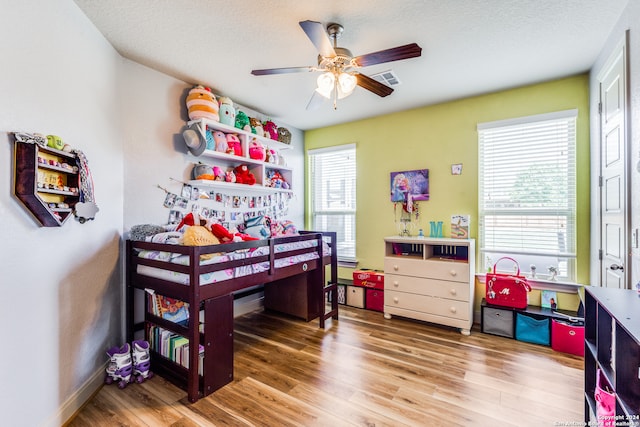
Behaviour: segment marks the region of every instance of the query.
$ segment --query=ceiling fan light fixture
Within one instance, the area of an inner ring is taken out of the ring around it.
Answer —
[[[339,87],[343,94],[346,96],[350,95],[354,90],[357,84],[357,80],[355,76],[349,73],[341,72],[338,78]]]
[[[317,77],[317,87],[316,91],[324,97],[329,99],[334,88],[335,82],[335,75],[331,72],[326,72]]]

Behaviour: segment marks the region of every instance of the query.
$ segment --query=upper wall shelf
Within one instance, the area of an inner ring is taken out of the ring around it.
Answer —
[[[49,227],[61,226],[72,214],[75,206],[79,199],[79,185],[80,181],[75,154],[32,143],[22,142],[15,139],[14,154],[14,193],[21,202],[33,215],[42,226]]]

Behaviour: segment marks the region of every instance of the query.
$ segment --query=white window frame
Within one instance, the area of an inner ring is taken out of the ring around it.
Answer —
[[[510,256],[518,262],[522,273],[532,276],[531,265],[535,265],[535,278],[544,280],[554,278],[566,282],[576,282],[576,247],[577,243],[576,216],[576,183],[577,109],[570,110],[478,124],[479,161],[478,204],[479,226],[478,231],[479,249],[481,258],[479,264],[482,272],[488,271],[503,256]],[[538,203],[533,191],[536,185],[529,189],[517,187],[527,180],[521,177],[537,176],[531,172],[537,169],[551,171],[545,184],[551,183],[556,196]],[[498,264],[498,270],[512,267],[513,263]],[[548,267],[557,267],[559,271],[554,276]],[[559,178],[555,180],[548,180],[555,173]]]
[[[308,150],[309,189],[310,193],[309,201],[310,207],[310,228],[315,231],[337,231],[337,252],[339,264],[346,266],[356,266],[356,260],[356,220],[356,144],[346,144],[325,148]],[[317,168],[316,159],[336,155],[348,154],[352,157],[352,161],[346,159],[346,165],[340,169],[341,175],[331,180],[325,180],[321,183],[322,189],[318,192],[317,179],[321,179],[323,175]],[[321,201],[319,197],[326,197],[332,183],[340,186],[342,191],[338,197],[333,197],[334,201],[340,200],[347,205],[336,207],[331,207]],[[328,229],[320,223],[319,217],[343,217],[344,229]]]

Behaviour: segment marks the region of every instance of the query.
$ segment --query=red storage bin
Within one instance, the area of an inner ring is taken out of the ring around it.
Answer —
[[[353,286],[359,286],[384,290],[384,272],[377,271],[371,270],[364,270],[362,269],[353,271]]]
[[[365,298],[366,305],[366,309],[375,311],[384,312],[384,291],[376,289],[366,289],[366,300]]]
[[[584,356],[584,326],[581,324],[560,321],[553,318],[552,322],[551,343],[552,348],[557,351],[576,355],[580,356]]]

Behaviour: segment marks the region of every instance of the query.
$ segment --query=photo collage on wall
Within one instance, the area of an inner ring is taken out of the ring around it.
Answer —
[[[227,228],[233,227],[242,228],[242,224],[249,218],[261,215],[267,216],[275,220],[282,219],[288,215],[289,203],[293,196],[291,192],[277,192],[259,195],[234,194],[230,192],[222,192],[203,189],[184,183],[180,195],[166,191],[163,207],[170,209],[168,223],[173,224],[179,223],[185,215],[190,212],[197,214],[204,218],[218,222]]]

